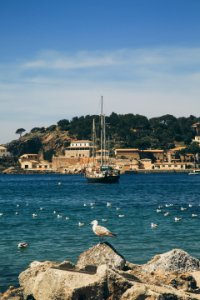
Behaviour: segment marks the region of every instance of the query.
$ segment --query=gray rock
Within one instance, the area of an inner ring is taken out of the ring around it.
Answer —
[[[27,299],[31,297],[36,300],[75,300],[80,299],[95,300],[112,299],[119,300],[124,292],[134,284],[116,272],[110,269],[105,265],[99,266],[95,274],[89,274],[83,271],[69,270],[64,270],[57,267],[45,265],[41,268],[42,264],[36,263],[31,266],[19,276],[21,288],[23,288],[24,298]]]
[[[186,252],[180,249],[174,249],[170,251],[160,255],[157,255],[150,260],[147,264],[143,265],[143,269],[149,272],[153,271],[170,272],[178,272],[180,273],[185,272],[189,272],[197,270],[200,270],[200,261],[197,259],[191,256]]]
[[[77,268],[82,269],[86,266],[89,265],[99,266],[105,264],[106,264],[109,268],[124,269],[126,261],[125,260],[123,256],[118,253],[116,249],[106,242],[98,244],[84,252],[79,256],[76,266]]]

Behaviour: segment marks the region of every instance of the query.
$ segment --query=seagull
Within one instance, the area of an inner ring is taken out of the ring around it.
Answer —
[[[165,216],[167,216],[171,214],[169,212],[165,212],[164,215]]]
[[[1,211],[0,216],[3,216],[3,213]]]
[[[153,229],[158,227],[158,224],[154,223],[151,223],[151,228]]]
[[[109,207],[111,207],[113,205],[109,202],[107,202],[106,206]]]
[[[192,214],[192,217],[197,217],[199,215],[196,214]]]
[[[183,211],[187,210],[187,208],[183,207],[181,207],[180,210]]]
[[[118,215],[119,218],[122,218],[126,215],[121,214]]]
[[[156,209],[156,212],[159,213],[161,212],[161,209]]]
[[[37,216],[36,212],[35,214],[34,212],[32,215],[33,218],[36,218]]]
[[[79,227],[81,227],[85,225],[85,224],[79,221],[78,224]]]
[[[107,229],[108,228],[98,225],[98,221],[96,220],[94,220],[90,223],[93,225],[92,228],[93,231],[97,236],[102,237],[107,236],[111,237],[115,237],[118,236]]]
[[[174,218],[175,222],[181,221],[179,220],[183,219],[180,217],[176,217]]]
[[[18,242],[18,248],[24,248],[28,247],[28,243],[24,242],[20,242],[19,244]]]

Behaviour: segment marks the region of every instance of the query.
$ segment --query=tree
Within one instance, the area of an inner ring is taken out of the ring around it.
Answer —
[[[57,124],[61,130],[65,131],[69,130],[69,121],[67,119],[63,119],[59,121],[58,120]]]
[[[20,135],[21,138],[22,133],[26,131],[24,128],[20,128],[18,129],[17,129],[15,133]]]

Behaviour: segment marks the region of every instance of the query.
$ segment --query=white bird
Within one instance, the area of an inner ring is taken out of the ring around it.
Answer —
[[[96,220],[94,220],[90,223],[93,225],[92,228],[93,231],[97,236],[102,237],[107,236],[112,237],[116,237],[116,234],[115,234],[110,231],[105,227],[98,225],[98,221]]]
[[[18,242],[18,248],[24,248],[28,247],[28,243],[24,242],[20,242],[19,244]]]
[[[183,207],[181,207],[180,210],[183,211],[187,210],[187,208]]]
[[[153,229],[158,227],[158,224],[154,223],[151,223],[151,228]]]
[[[169,212],[165,212],[164,215],[165,216],[167,216],[171,214]]]
[[[107,202],[106,206],[109,207],[113,206],[112,205],[111,202]]]
[[[19,215],[19,212],[15,212],[15,215]]]
[[[69,217],[65,217],[66,220],[69,220]]]
[[[102,222],[107,222],[107,219],[102,219]]]
[[[161,212],[161,209],[156,209],[156,212],[159,213]]]
[[[61,185],[61,182],[58,182],[58,185]]]
[[[175,222],[181,221],[179,220],[183,219],[180,217],[176,217],[174,218]]]
[[[0,213],[0,216],[3,216],[3,213]]]
[[[38,208],[42,211],[43,209],[43,207]]]
[[[57,217],[58,218],[62,218],[62,215],[58,214]]]
[[[56,214],[56,211],[54,209],[53,214]]]
[[[196,214],[192,214],[192,217],[197,217],[199,215]]]
[[[83,206],[86,207],[87,205],[85,202]]]
[[[191,208],[192,206],[192,204],[190,204],[187,206]]]
[[[117,212],[119,210],[121,209],[118,207],[116,207]]]
[[[78,226],[81,227],[85,225],[84,223],[80,222],[78,222]]]
[[[119,218],[122,218],[126,215],[121,214],[118,215]]]
[[[34,212],[32,215],[33,218],[36,218],[37,216],[36,212],[35,214]]]

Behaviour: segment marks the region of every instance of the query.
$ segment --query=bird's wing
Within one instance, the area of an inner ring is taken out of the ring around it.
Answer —
[[[100,236],[114,236],[114,234],[113,234],[106,228],[102,226],[98,226],[100,225],[96,226],[95,233]]]

